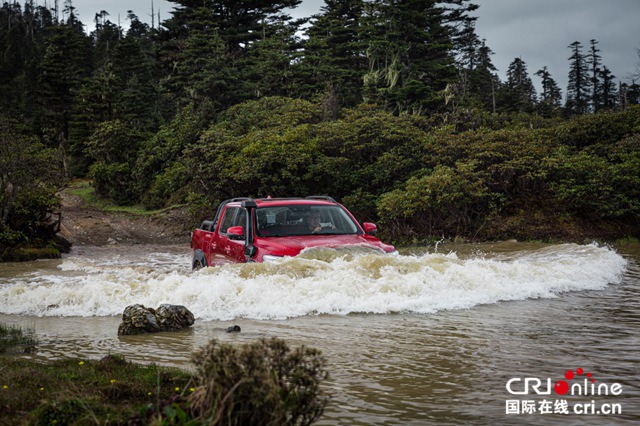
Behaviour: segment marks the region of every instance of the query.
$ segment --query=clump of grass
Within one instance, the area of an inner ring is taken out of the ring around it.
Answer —
[[[0,354],[13,353],[26,353],[34,351],[37,342],[34,338],[24,333],[26,332],[21,328],[16,326],[12,326],[0,323]]]
[[[179,370],[151,365],[141,365],[128,362],[121,356],[110,355],[100,360],[69,359],[43,363],[19,358],[3,357],[0,372],[0,405],[3,419],[12,424],[147,424],[170,401],[189,392],[190,374]]]
[[[326,362],[317,349],[301,347],[291,350],[284,341],[275,338],[270,340],[265,339],[239,348],[228,344],[221,344],[214,340],[194,355],[194,361],[197,369],[195,378],[196,386],[194,393],[189,396],[189,408],[194,417],[210,424],[253,425],[259,424],[296,425],[310,425],[321,416],[328,401],[320,389],[320,383],[329,376],[324,367]]]
[[[131,363],[118,355],[109,355],[99,360],[68,359],[42,363],[27,359],[3,356],[0,365],[0,424],[23,424],[46,425],[58,424],[153,425],[310,425],[321,416],[328,401],[319,386],[328,375],[324,368],[326,362],[317,349],[301,347],[292,350],[280,339],[263,340],[239,347],[212,341],[193,356],[197,371],[193,374],[176,369]]]

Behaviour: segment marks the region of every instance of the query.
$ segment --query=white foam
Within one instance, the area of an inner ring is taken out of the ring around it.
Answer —
[[[624,258],[611,249],[594,245],[565,244],[489,258],[477,256],[461,260],[454,254],[428,254],[420,256],[346,255],[291,258],[276,264],[246,264],[207,268],[194,274],[187,270],[190,260],[184,255],[133,258],[122,256],[113,258],[69,257],[62,262],[57,273],[50,271],[36,277],[32,274],[0,283],[0,313],[45,316],[99,316],[120,315],[126,306],[137,303],[152,307],[165,303],[186,305],[200,320],[227,320],[235,318],[278,319],[317,314],[382,313],[403,312],[430,313],[445,309],[469,308],[477,305],[504,301],[556,297],[562,292],[604,289],[607,285],[620,283],[627,264]]]

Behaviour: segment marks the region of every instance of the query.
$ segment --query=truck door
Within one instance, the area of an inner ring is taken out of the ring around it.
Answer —
[[[244,238],[240,239],[232,239],[227,233],[227,229],[233,226],[241,226],[246,229],[246,218],[247,210],[240,207],[227,207],[221,218],[218,230],[214,237],[210,246],[212,250],[212,260],[215,256],[216,263],[232,263],[245,262],[246,258],[244,252],[245,246],[245,242]]]

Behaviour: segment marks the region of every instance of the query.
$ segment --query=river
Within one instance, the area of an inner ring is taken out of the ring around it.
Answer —
[[[454,245],[403,250],[401,256],[380,256],[372,253],[316,251],[276,264],[244,264],[190,271],[190,254],[186,246],[132,246],[78,247],[60,260],[0,264],[0,322],[28,328],[40,342],[35,353],[26,357],[53,359],[70,356],[97,359],[109,353],[118,353],[133,361],[191,368],[190,354],[213,338],[238,345],[263,337],[280,337],[292,346],[303,345],[319,348],[327,359],[330,377],[323,386],[332,399],[319,423],[323,425],[370,424],[634,424],[640,419],[640,245],[632,243],[612,248],[595,244],[530,244],[509,242],[479,245]],[[116,333],[124,307],[136,303],[155,308],[163,303],[186,305],[196,316],[196,323],[189,331],[118,337]],[[555,385],[562,380],[571,387],[567,394],[557,393]],[[239,324],[241,333],[225,333],[227,326]]]

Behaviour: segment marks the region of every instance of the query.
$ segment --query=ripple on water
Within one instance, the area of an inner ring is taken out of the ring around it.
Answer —
[[[237,345],[265,337],[281,337],[292,345],[319,347],[327,358],[330,377],[325,387],[333,397],[320,424],[436,424],[521,423],[551,424],[560,420],[555,416],[505,417],[506,381],[513,377],[561,378],[565,370],[583,366],[607,381],[623,383],[624,393],[613,401],[623,404],[623,415],[609,418],[598,416],[562,417],[562,421],[575,424],[630,423],[640,415],[637,367],[640,356],[640,287],[637,255],[622,257],[609,249],[592,245],[527,246],[512,245],[508,248],[493,246],[495,250],[473,247],[449,254],[431,253],[390,258],[370,254],[342,256],[325,253],[268,265],[234,265],[191,273],[188,268],[190,255],[183,248],[148,250],[117,248],[83,249],[61,261],[36,262],[23,269],[0,267],[0,322],[28,326],[41,341],[36,358],[55,358],[73,355],[97,359],[107,353],[122,353],[130,360],[191,368],[190,354],[212,338]],[[164,302],[186,304],[198,317],[193,329],[185,332],[117,338],[116,333],[123,307],[134,302],[155,306]],[[242,333],[227,334],[224,330],[235,323],[241,326]]]

